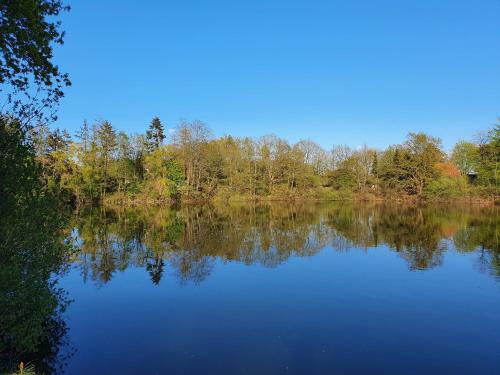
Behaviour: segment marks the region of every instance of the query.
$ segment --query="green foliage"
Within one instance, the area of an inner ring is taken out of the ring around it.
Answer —
[[[157,200],[165,201],[165,200],[177,198],[180,193],[180,190],[184,181],[184,176],[181,168],[166,149],[162,148],[157,148],[145,156],[144,164],[146,172],[145,191],[148,197]]]
[[[463,197],[467,194],[468,190],[467,183],[465,178],[454,178],[446,177],[442,176],[429,182],[429,183],[424,189],[424,197],[431,199],[443,199]]]
[[[355,177],[353,172],[351,168],[353,164],[351,159],[346,160],[348,161],[343,162],[341,166],[337,169],[333,171],[329,175],[330,185],[336,189],[349,189],[351,190],[355,188],[356,184]]]
[[[425,189],[429,182],[439,177],[440,174],[437,168],[437,163],[444,161],[444,154],[441,148],[441,140],[422,133],[410,133],[406,142],[401,145],[389,148],[384,154],[379,169],[379,176],[382,184],[386,189],[399,191],[411,195],[415,195],[422,196]]]
[[[163,125],[158,117],[154,117],[146,133],[147,146],[150,151],[157,149],[161,146],[165,138]]]
[[[354,195],[352,190],[345,188],[337,190],[334,190],[325,188],[321,188],[317,190],[317,194],[316,198],[320,200],[343,201],[348,201],[352,200]]]
[[[61,201],[78,190],[77,180],[79,173],[75,167],[69,137],[66,132],[55,131],[51,132],[39,122],[56,119],[55,109],[63,95],[62,89],[70,84],[69,78],[52,61],[54,44],[63,44],[64,33],[60,29],[59,12],[70,9],[57,0],[0,0],[0,91],[4,97],[0,117],[0,362],[0,372],[9,371],[17,367],[22,360],[32,363],[27,367],[19,366],[19,373],[34,373],[34,365],[42,373],[54,373],[59,352],[66,335],[67,327],[61,316],[68,303],[65,292],[57,286],[57,275],[61,273],[69,256],[69,246],[63,239],[67,237],[65,211],[61,209]]]
[[[479,155],[479,147],[475,144],[470,142],[464,141],[460,141],[454,146],[451,157],[451,161],[458,167],[462,175],[465,176],[469,173],[478,170],[480,164]]]
[[[477,174],[478,172],[478,180],[481,185],[498,188],[500,187],[499,171],[500,155],[500,122],[488,134],[486,141],[480,144],[478,148],[479,160]]]
[[[170,184],[169,193],[171,198],[174,198],[178,196],[181,188],[184,182],[184,176],[182,172],[181,168],[175,160],[171,159],[166,161],[166,165],[165,167],[167,171],[166,178],[170,181],[169,186]]]
[[[71,84],[67,75],[60,72],[58,66],[52,62],[54,44],[63,44],[64,32],[60,30],[60,23],[57,19],[61,12],[70,9],[59,0],[1,0],[0,8],[0,92],[4,92],[11,107],[9,112],[16,115],[24,125],[34,119],[41,119],[45,115],[48,120],[56,117],[54,112],[45,113],[46,109],[52,110],[63,95],[62,88]],[[32,92],[33,87],[37,88],[36,93]]]
[[[89,202],[102,199],[117,202],[139,202],[204,201],[214,199],[220,201],[267,200],[334,199],[358,198],[371,200],[386,197],[396,197],[403,200],[457,198],[461,196],[479,195],[491,199],[498,195],[498,126],[490,132],[486,141],[478,145],[459,141],[449,161],[442,150],[441,140],[422,133],[410,133],[406,141],[379,152],[364,146],[354,151],[344,146],[336,146],[330,154],[310,140],[302,140],[293,145],[274,135],[253,139],[228,136],[212,139],[206,126],[200,122],[184,122],[175,130],[172,143],[163,145],[163,131],[158,119],[154,119],[146,135],[130,136],[123,132],[117,132],[107,120],[90,127],[85,123],[77,134],[78,143],[74,143],[62,132],[45,130],[37,134],[36,143],[46,185],[59,192],[69,202],[72,194],[77,203]],[[464,177],[472,167],[477,173],[477,179],[458,179],[458,167]],[[490,189],[488,194],[479,193],[481,186]],[[469,188],[468,183],[474,184],[476,188]]]
[[[371,172],[374,177],[377,178],[378,176],[378,157],[377,152],[374,152],[373,157]]]
[[[37,173],[41,170],[34,157],[34,152],[26,143],[25,139],[26,135],[22,130],[20,125],[16,120],[2,116],[0,116],[0,196],[1,194],[0,204],[1,212],[18,204],[22,204],[28,201],[37,188],[41,186]]]
[[[58,288],[53,276],[60,272],[69,254],[69,249],[62,239],[67,234],[63,231],[66,227],[66,218],[58,203],[58,193],[52,189],[48,189],[42,175],[42,168],[35,158],[34,149],[18,121],[0,116],[0,214],[0,294],[0,370],[11,368],[13,363],[19,363],[20,359],[39,361],[43,358],[46,366],[57,354],[58,348],[66,332],[66,327],[60,316],[68,302],[63,291]]]

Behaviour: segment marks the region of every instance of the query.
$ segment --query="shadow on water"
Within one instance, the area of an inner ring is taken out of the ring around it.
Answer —
[[[385,205],[299,204],[273,204],[269,205],[213,206],[184,206],[179,209],[157,208],[145,210],[141,208],[112,210],[92,209],[80,213],[73,220],[79,237],[75,244],[80,250],[74,261],[80,269],[84,280],[91,280],[101,285],[111,280],[116,273],[131,267],[144,268],[155,285],[161,282],[168,268],[181,285],[187,282],[200,283],[210,275],[216,261],[258,264],[268,267],[275,267],[293,257],[312,256],[328,246],[336,251],[363,250],[367,251],[380,246],[385,246],[398,253],[411,270],[424,270],[441,265],[445,251],[452,249],[461,252],[474,252],[478,254],[478,267],[496,277],[500,277],[499,226],[500,222],[497,210],[448,207],[410,207]]]

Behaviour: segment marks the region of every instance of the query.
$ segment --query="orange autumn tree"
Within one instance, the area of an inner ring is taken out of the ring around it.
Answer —
[[[440,172],[441,176],[445,177],[454,178],[459,178],[461,175],[459,170],[456,165],[450,162],[437,162],[435,166],[438,171]]]

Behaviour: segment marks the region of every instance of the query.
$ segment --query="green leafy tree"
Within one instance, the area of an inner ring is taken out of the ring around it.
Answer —
[[[57,287],[55,275],[59,274],[70,253],[68,247],[63,240],[66,218],[55,195],[44,185],[44,181],[40,177],[42,167],[37,160],[32,144],[25,142],[26,136],[17,121],[0,116],[0,197],[0,265],[0,347],[0,373],[10,369],[21,360],[28,361],[35,361],[39,370],[50,372],[50,364],[56,357],[67,330],[61,315],[68,303],[63,290]]]
[[[39,157],[48,157],[52,174],[60,177],[60,160],[67,160],[69,149],[66,134],[59,132],[49,132],[46,122],[55,119],[57,106],[63,95],[63,87],[70,85],[70,80],[53,62],[53,46],[63,43],[64,32],[60,28],[58,17],[61,11],[70,9],[57,0],[0,0],[0,93],[4,98],[0,116],[0,352],[0,372],[10,371],[21,360],[35,363],[37,370],[43,373],[53,373],[56,369],[52,366],[67,330],[61,315],[68,303],[64,291],[57,287],[57,278],[69,255],[68,247],[64,241],[65,216],[59,200],[58,190],[59,182],[52,188],[48,186],[46,170]]]
[[[390,148],[386,151],[381,169],[380,177],[387,188],[403,191],[411,195],[422,195],[427,184],[433,179],[439,177],[440,173],[436,166],[440,162],[444,161],[444,153],[441,148],[441,142],[438,138],[432,137],[423,133],[410,133],[406,142],[399,146]]]
[[[104,198],[108,189],[111,187],[110,174],[111,176],[110,169],[111,164],[117,145],[117,138],[116,133],[111,123],[107,121],[103,121],[100,125],[97,131],[97,142],[99,155],[100,171],[102,174],[102,180],[100,184],[100,196]]]
[[[473,143],[465,141],[459,141],[454,147],[451,156],[451,160],[459,169],[462,175],[466,176],[469,173],[477,170],[478,166],[479,158],[479,149],[477,145]]]
[[[90,142],[90,135],[91,137],[90,130],[88,124],[86,120],[85,119],[81,127],[77,132],[76,134],[76,138],[80,140],[82,149],[83,152],[87,152]]]
[[[489,131],[486,141],[479,145],[478,154],[479,154],[478,177],[480,183],[486,186],[498,188],[500,187],[499,174],[500,150],[500,122],[493,129]]]
[[[371,174],[376,178],[374,179],[378,179],[378,170],[379,172],[378,165],[378,153],[375,151],[374,150],[372,163],[371,170]]]
[[[67,74],[61,72],[52,60],[53,54],[53,45],[63,44],[64,33],[61,29],[61,23],[57,18],[61,12],[70,9],[59,0],[1,0],[0,5],[0,90],[7,96],[9,107],[8,112],[14,114],[25,126],[33,120],[48,119],[55,119],[55,107],[63,96],[63,88],[71,84]]]
[[[403,144],[408,153],[405,161],[403,167],[408,172],[409,182],[409,191],[421,195],[426,184],[431,180],[439,176],[439,172],[436,167],[436,163],[444,161],[444,154],[441,147],[441,140],[423,133],[409,133],[407,141]]]
[[[163,148],[159,148],[150,153],[145,156],[144,164],[146,172],[146,182],[145,193],[152,198],[158,200],[176,199],[180,193],[181,187],[184,181],[184,176],[180,166],[172,157],[170,152]]]
[[[127,191],[130,185],[134,183],[136,179],[132,147],[129,136],[124,132],[119,132],[117,138],[117,157],[113,164],[111,173],[117,182],[117,191],[120,192]]]

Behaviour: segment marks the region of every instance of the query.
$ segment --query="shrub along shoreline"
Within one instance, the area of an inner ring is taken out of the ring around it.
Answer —
[[[269,196],[261,197],[257,197],[237,195],[216,196],[209,199],[183,199],[182,201],[171,199],[153,199],[146,196],[132,196],[125,194],[114,194],[108,195],[104,201],[94,202],[98,205],[108,207],[125,206],[123,207],[144,206],[168,206],[182,204],[194,205],[199,204],[234,204],[243,203],[247,204],[286,203],[313,203],[326,202],[381,203],[379,204],[391,203],[409,205],[452,204],[483,206],[500,206],[500,196],[494,192],[487,193],[483,191],[473,191],[461,196],[447,197],[425,197],[393,194],[385,196],[369,193],[354,193],[350,191],[338,191],[331,194],[325,194],[318,196],[317,192],[313,192],[309,195],[304,196],[286,197]]]

